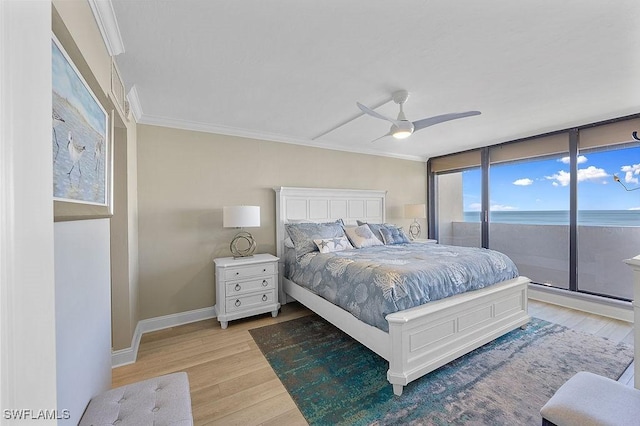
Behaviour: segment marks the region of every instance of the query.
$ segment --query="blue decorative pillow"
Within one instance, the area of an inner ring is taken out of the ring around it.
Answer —
[[[364,224],[357,227],[346,227],[345,232],[354,247],[361,248],[379,245],[383,245],[382,241],[381,241],[374,235],[372,230],[368,225]]]
[[[384,241],[380,232],[380,229],[388,225],[383,224],[374,224],[365,222],[358,220],[357,219],[357,223],[359,226],[363,225],[367,225],[371,230],[374,236],[382,242]]]
[[[335,222],[323,223],[287,223],[285,226],[288,234],[293,242],[298,261],[303,255],[319,250],[314,240],[346,237],[343,228],[342,219]],[[349,248],[353,248],[347,241]]]
[[[383,242],[387,245],[393,244],[397,244],[410,243],[409,239],[401,228],[387,226],[380,229],[383,238]]]

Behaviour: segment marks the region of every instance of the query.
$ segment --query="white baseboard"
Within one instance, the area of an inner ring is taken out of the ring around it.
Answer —
[[[133,334],[131,347],[119,350],[112,351],[112,368],[134,363],[137,358],[137,353],[142,335],[146,333],[186,324],[216,317],[215,306],[195,310],[153,318],[143,320],[139,321]]]
[[[574,292],[570,292],[566,290],[539,285],[529,284],[528,295],[530,299],[537,300],[603,316],[634,323],[634,315],[632,303],[588,294]]]

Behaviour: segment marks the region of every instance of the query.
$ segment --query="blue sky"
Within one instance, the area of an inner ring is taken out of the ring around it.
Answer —
[[[490,203],[493,211],[569,210],[569,170],[568,157],[490,166]],[[614,150],[581,154],[578,158],[578,208],[585,210],[640,210],[640,190],[628,192],[612,178],[616,174],[628,189],[640,188],[640,146]],[[463,172],[464,211],[480,211],[481,180],[480,169],[476,169]]]

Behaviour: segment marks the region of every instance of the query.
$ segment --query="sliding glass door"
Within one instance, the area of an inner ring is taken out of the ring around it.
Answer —
[[[577,178],[578,183],[577,242],[577,266],[578,276],[577,283],[579,291],[629,300],[633,298],[632,271],[620,261],[640,254],[640,141],[629,141],[633,127],[619,125],[585,130],[580,133]]]
[[[640,254],[640,142],[631,137],[632,133],[640,130],[640,114],[630,118],[595,124],[497,145],[477,150],[435,158],[429,161],[430,195],[430,236],[445,244],[486,247],[503,252],[513,259],[521,274],[530,278],[537,284],[626,300],[632,299],[632,272],[622,261]]]
[[[562,171],[564,157],[560,155],[541,159],[521,160],[496,164],[491,166],[490,181],[489,248],[508,254],[516,264],[521,275],[529,277],[533,282],[566,289],[569,288],[569,199],[568,182],[558,183],[557,178],[560,169]]]
[[[437,234],[432,235],[442,244],[475,247],[482,247],[480,215],[481,196],[482,192],[481,180],[480,153],[474,151],[447,157],[446,161],[435,161],[432,165],[436,172],[434,189],[437,195],[436,207],[437,223]]]

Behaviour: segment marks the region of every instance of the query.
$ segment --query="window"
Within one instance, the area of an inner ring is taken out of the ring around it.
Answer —
[[[437,196],[430,193],[430,202],[436,205],[429,212],[437,212],[437,222],[429,218],[431,238],[439,238],[442,244],[483,246],[506,253],[514,260],[521,273],[539,284],[627,300],[632,299],[632,271],[621,262],[638,254],[640,239],[640,142],[631,140],[631,132],[640,129],[640,120],[637,115],[632,119],[626,118],[502,144],[479,150],[430,159],[430,178],[435,184]],[[617,174],[620,183],[612,178]]]
[[[480,151],[472,151],[446,157],[444,161],[435,161],[431,163],[432,171],[436,171],[435,188],[438,198],[436,203],[437,209],[437,239],[441,244],[474,247],[482,247],[479,200],[474,198],[475,194],[481,194],[481,183],[478,178],[481,174],[480,161],[481,163]],[[469,216],[475,216],[477,220],[468,220]],[[470,179],[471,175],[475,179]]]

